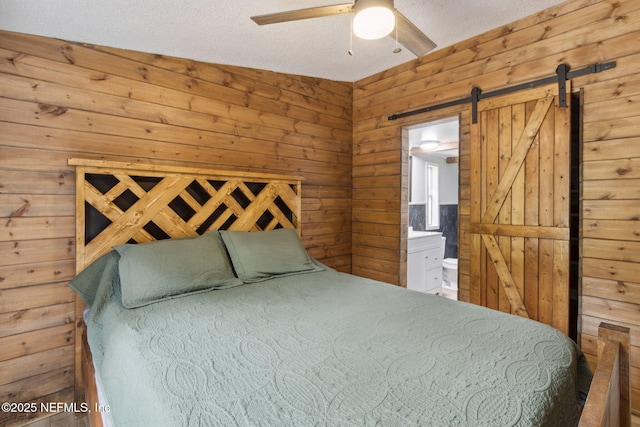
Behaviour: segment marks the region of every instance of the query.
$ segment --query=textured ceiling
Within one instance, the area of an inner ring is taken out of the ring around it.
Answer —
[[[257,26],[249,17],[253,15],[348,2],[337,0],[32,0],[0,0],[0,29],[46,36],[67,40],[174,56],[208,62],[235,65],[342,81],[355,81],[413,59],[414,55],[405,49],[400,53],[392,53],[396,43],[389,37],[375,41],[353,40],[354,57],[347,54],[350,44],[350,14],[264,26]],[[563,2],[565,0],[395,0],[395,7],[431,38],[440,49]]]

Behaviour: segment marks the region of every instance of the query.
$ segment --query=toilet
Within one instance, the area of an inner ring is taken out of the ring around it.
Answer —
[[[458,258],[444,258],[443,261],[443,290],[457,290]]]

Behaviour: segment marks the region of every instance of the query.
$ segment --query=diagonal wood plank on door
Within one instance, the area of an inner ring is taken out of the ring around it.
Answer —
[[[509,270],[509,268],[503,256],[497,241],[495,237],[491,235],[483,234],[482,237],[484,243],[488,251],[489,256],[494,265],[503,288],[515,314],[521,317],[529,318],[528,313],[523,301],[522,297],[519,292],[516,284]]]
[[[482,223],[493,223],[500,210],[527,155],[545,117],[549,109],[553,102],[554,96],[549,97],[538,100],[532,115],[517,143],[509,162],[495,192],[487,205],[487,208],[481,220]]]

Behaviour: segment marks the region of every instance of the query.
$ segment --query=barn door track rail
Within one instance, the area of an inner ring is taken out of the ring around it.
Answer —
[[[569,71],[568,65],[564,64],[560,64],[556,70],[556,75],[490,92],[484,93],[477,87],[473,87],[470,96],[465,98],[406,112],[394,114],[388,117],[388,120],[394,120],[449,107],[468,103],[472,103],[472,123],[477,123],[477,106],[479,101],[485,99],[549,84],[557,82],[559,91],[559,107],[567,107],[566,98],[566,81],[570,80],[577,77],[589,74],[599,73],[616,67],[616,61],[606,63],[596,64],[574,71]]]

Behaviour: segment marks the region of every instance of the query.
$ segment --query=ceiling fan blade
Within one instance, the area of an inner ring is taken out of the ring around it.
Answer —
[[[435,48],[437,45],[418,28],[408,19],[398,11],[396,11],[398,30],[398,42],[414,54],[419,57],[424,55]],[[390,35],[395,39],[397,34],[393,31]]]
[[[316,7],[304,9],[267,14],[263,15],[253,16],[250,18],[259,25],[263,25],[300,20],[321,17],[337,15],[349,13],[353,11],[353,3],[345,3],[336,5]]]

